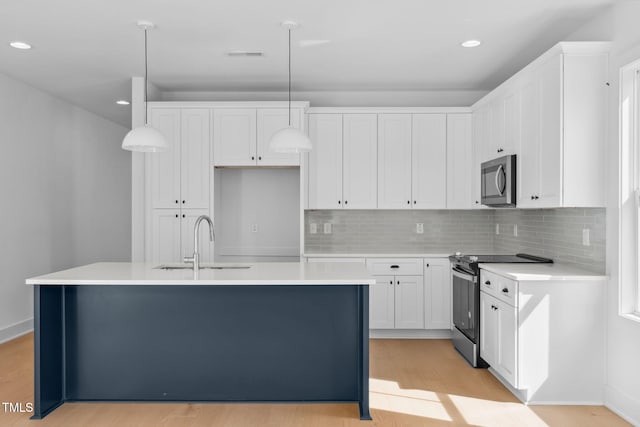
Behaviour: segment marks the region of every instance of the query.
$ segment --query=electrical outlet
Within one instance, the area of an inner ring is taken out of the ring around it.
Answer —
[[[253,233],[257,233],[258,231],[258,224],[255,223],[251,225],[251,232]]]
[[[513,227],[513,236],[516,237],[518,236],[518,228],[517,224],[514,224]]]
[[[590,229],[588,228],[586,228],[582,230],[582,244],[585,246],[590,246]]]
[[[331,234],[332,232],[332,224],[330,223],[324,223],[324,225],[323,230],[324,234]]]
[[[309,229],[310,234],[317,234],[317,224],[315,223],[310,223],[310,231]]]
[[[416,233],[419,234],[424,234],[424,224],[422,223],[416,223]]]
[[[500,225],[498,224],[496,224],[495,230],[495,234],[498,235],[500,234]]]

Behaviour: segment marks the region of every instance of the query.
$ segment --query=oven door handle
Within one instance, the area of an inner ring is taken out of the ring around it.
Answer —
[[[469,274],[460,270],[453,266],[452,270],[452,274],[455,276],[464,280],[470,281],[474,283],[478,282],[477,281],[477,277]]]

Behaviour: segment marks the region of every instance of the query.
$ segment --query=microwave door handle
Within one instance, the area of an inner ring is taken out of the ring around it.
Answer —
[[[506,174],[504,170],[504,166],[503,165],[499,165],[495,175],[495,183],[496,189],[501,196],[504,195],[504,192],[506,188]],[[500,187],[499,179],[501,174],[503,175],[504,179],[504,186]]]

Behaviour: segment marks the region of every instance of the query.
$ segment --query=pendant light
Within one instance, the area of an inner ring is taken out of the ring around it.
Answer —
[[[298,23],[291,21],[285,21],[280,25],[288,31],[288,121],[288,127],[280,130],[273,134],[270,140],[269,149],[274,152],[285,153],[295,153],[308,152],[313,148],[309,137],[299,130],[291,126],[291,30],[298,28]]]
[[[147,109],[148,99],[148,71],[147,48],[147,32],[155,27],[153,23],[146,21],[138,21],[137,26],[144,31],[144,52],[145,65],[144,88],[144,126],[137,127],[128,132],[122,142],[122,149],[138,152],[157,152],[164,151],[167,147],[167,143],[165,137],[156,129],[151,126],[147,123],[147,117],[148,113]]]

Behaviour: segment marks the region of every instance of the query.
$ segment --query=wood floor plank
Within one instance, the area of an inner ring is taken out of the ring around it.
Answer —
[[[30,421],[28,413],[5,413],[0,406],[0,427],[42,426],[143,427],[171,426],[186,427],[223,426],[227,427],[248,426],[285,427],[289,426],[334,427],[493,426],[518,426],[606,427],[629,426],[626,422],[603,406],[527,406],[522,404],[486,370],[471,368],[454,350],[449,340],[370,340],[370,393],[372,421],[359,421],[357,404],[200,404],[176,403],[66,403],[41,421]],[[0,345],[0,402],[33,402],[33,335],[29,334]]]

